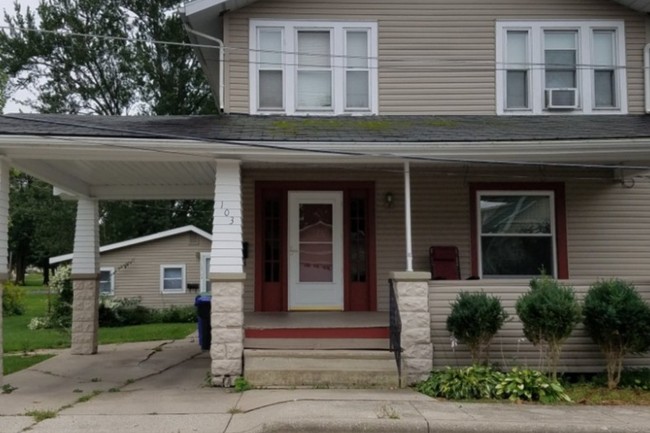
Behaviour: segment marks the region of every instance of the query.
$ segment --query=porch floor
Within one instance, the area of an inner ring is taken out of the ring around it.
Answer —
[[[276,313],[245,313],[244,324],[245,333],[244,348],[249,349],[283,349],[302,350],[319,349],[326,350],[349,349],[374,349],[387,350],[389,346],[389,320],[387,312],[280,312]]]

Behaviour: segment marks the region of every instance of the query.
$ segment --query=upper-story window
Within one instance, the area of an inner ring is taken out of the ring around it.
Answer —
[[[499,21],[496,28],[497,114],[599,114],[627,113],[624,23],[619,21]]]
[[[252,20],[250,30],[250,113],[313,114],[378,114],[377,84],[377,23],[360,22],[282,21],[272,20]]]

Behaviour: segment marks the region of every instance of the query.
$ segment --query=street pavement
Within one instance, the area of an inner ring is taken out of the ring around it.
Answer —
[[[362,432],[449,433],[490,432],[500,433],[521,432],[539,433],[650,432],[650,411],[646,407],[621,406],[541,405],[536,404],[447,402],[430,398],[408,389],[374,390],[348,389],[275,389],[251,390],[242,393],[208,386],[209,353],[200,351],[194,336],[184,340],[100,346],[99,354],[91,356],[72,355],[67,351],[33,367],[5,377],[4,384],[16,388],[12,393],[0,395],[0,433],[32,432],[37,433],[124,433],[139,432],[188,433],[328,432],[341,433]],[[39,414],[53,417],[38,422],[34,419]]]

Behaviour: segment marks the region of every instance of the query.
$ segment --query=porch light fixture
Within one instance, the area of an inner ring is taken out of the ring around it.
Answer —
[[[384,197],[385,206],[389,208],[391,208],[393,205],[394,201],[394,197],[392,192],[387,192]]]

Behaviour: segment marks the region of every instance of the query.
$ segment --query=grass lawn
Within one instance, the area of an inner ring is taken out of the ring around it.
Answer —
[[[596,386],[587,383],[585,384],[574,384],[567,386],[566,391],[574,403],[590,405],[637,405],[650,406],[650,390],[632,389],[631,388],[610,390],[605,386]]]
[[[65,348],[70,346],[70,336],[68,331],[52,329],[29,330],[27,326],[33,317],[46,316],[48,308],[48,295],[41,293],[33,293],[34,289],[39,289],[43,286],[35,284],[26,288],[25,304],[26,308],[25,314],[18,316],[4,316],[3,321],[3,344],[5,353],[18,352],[27,352],[39,349],[46,349]],[[112,328],[99,328],[99,343],[104,344],[175,339],[184,338],[196,329],[196,323],[161,323]],[[16,371],[47,359],[41,355],[31,357],[12,355],[3,356],[5,374]],[[40,283],[40,279],[36,281]]]
[[[50,354],[39,354],[35,355],[29,355],[25,356],[21,355],[11,355],[3,357],[3,374],[7,375],[26,368],[46,360],[54,356]]]

